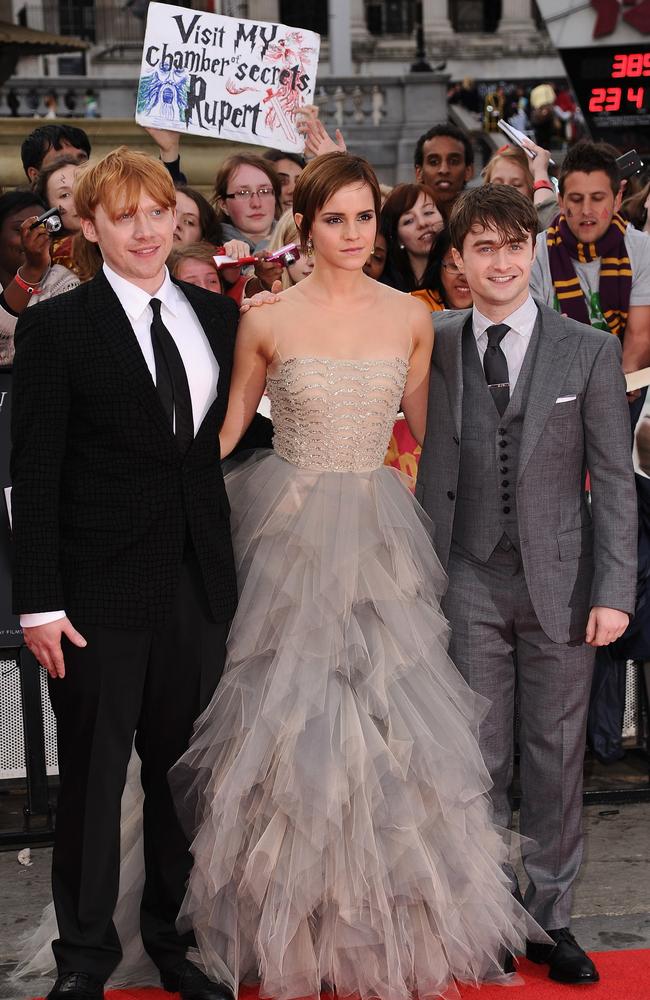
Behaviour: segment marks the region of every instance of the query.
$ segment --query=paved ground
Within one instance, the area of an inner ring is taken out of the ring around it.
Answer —
[[[650,803],[613,806],[589,806],[584,810],[587,835],[586,854],[575,898],[573,928],[579,941],[590,950],[650,948],[650,859],[648,831],[650,824]],[[51,852],[48,848],[34,848],[32,852],[33,866],[25,868],[18,863],[16,850],[0,853],[0,1000],[24,1000],[28,997],[43,996],[50,984],[50,980],[32,980],[17,986],[10,981],[9,975],[15,961],[20,937],[35,925],[42,908],[49,900],[49,868]]]

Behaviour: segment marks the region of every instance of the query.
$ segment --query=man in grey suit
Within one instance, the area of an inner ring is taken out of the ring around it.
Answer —
[[[530,298],[529,283],[537,221],[532,203],[511,188],[488,185],[463,193],[451,214],[450,231],[456,265],[464,271],[473,294],[474,310],[436,314],[428,418],[418,477],[417,496],[433,522],[436,551],[450,578],[443,608],[452,626],[450,654],[469,685],[492,703],[480,732],[481,747],[494,784],[492,791],[496,822],[510,826],[514,715],[518,702],[521,787],[520,831],[533,842],[523,850],[528,883],[524,904],[554,941],[553,945],[528,944],[528,958],[548,965],[552,979],[569,983],[597,982],[598,971],[569,932],[572,890],[582,857],[582,773],[587,713],[595,647],[612,642],[622,634],[634,609],[636,576],[636,498],[630,454],[630,426],[618,338],[561,316]],[[591,480],[591,510],[584,491],[587,469]]]

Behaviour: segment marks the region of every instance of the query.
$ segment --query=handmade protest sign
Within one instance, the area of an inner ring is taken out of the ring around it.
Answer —
[[[295,126],[301,108],[313,103],[320,39],[316,33],[279,24],[228,17],[155,2],[149,5],[136,107],[136,121],[141,125],[259,144],[288,151],[303,152],[304,140]]]

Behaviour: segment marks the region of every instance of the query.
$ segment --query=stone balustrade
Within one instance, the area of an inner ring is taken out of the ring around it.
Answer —
[[[343,133],[350,151],[365,155],[376,168],[381,181],[389,184],[413,178],[413,151],[417,138],[432,125],[447,119],[446,92],[449,78],[432,72],[400,76],[323,78],[317,82],[315,98],[321,119],[331,134],[337,126]],[[133,120],[137,80],[115,79],[96,81],[82,77],[14,78],[0,87],[0,183],[8,187],[24,181],[19,156],[20,145],[24,137],[44,119],[46,96],[53,92],[57,95],[57,109],[60,116],[88,131],[95,152],[100,155],[123,142],[138,148],[154,151],[153,142]],[[182,137],[181,152],[183,168],[193,184],[205,188],[211,185],[219,162],[241,147],[236,143],[188,135]],[[98,99],[97,108],[100,118],[82,118],[88,90],[93,86]],[[19,114],[12,118],[12,106]],[[250,145],[251,152],[260,149]]]

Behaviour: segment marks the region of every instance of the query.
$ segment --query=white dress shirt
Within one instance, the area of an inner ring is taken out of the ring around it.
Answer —
[[[503,339],[500,345],[505,355],[508,365],[510,392],[512,397],[523,362],[538,315],[538,309],[530,294],[524,303],[511,314],[502,320],[510,329]],[[488,344],[487,328],[496,324],[485,316],[474,305],[473,310],[473,331],[482,365],[484,356]]]
[[[104,262],[103,269],[106,278],[116,294],[128,318],[152,377],[155,382],[155,362],[150,330],[153,314],[149,302],[154,297],[161,301],[161,318],[176,343],[186,371],[191,397],[195,435],[217,394],[219,367],[204,330],[189,302],[181,291],[171,280],[166,268],[162,286],[152,295],[119,275]],[[65,617],[65,610],[53,612],[20,614],[21,627],[34,627],[55,621]]]

